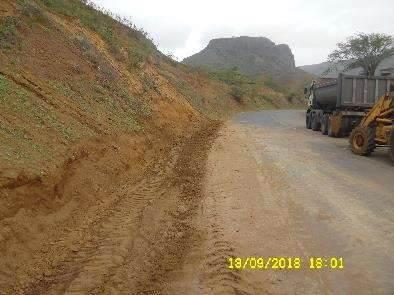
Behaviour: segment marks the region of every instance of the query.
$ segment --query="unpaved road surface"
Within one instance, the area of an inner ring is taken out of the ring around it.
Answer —
[[[201,212],[200,227],[205,229],[206,239],[193,257],[200,257],[200,266],[193,271],[198,277],[188,288],[196,287],[193,293],[254,294],[394,294],[394,169],[383,149],[369,158],[358,157],[351,153],[346,139],[333,139],[304,128],[304,113],[299,111],[266,111],[242,114],[222,128],[208,159],[204,199]],[[225,258],[232,257],[298,257],[303,259],[302,270],[248,270],[234,271],[225,269]],[[309,269],[307,258],[311,257],[342,257],[345,261],[343,270]]]
[[[304,128],[302,111],[266,111],[254,113],[245,113],[220,127],[215,126],[196,131],[187,142],[176,143],[168,153],[154,161],[145,176],[136,183],[131,176],[115,189],[110,191],[103,210],[88,212],[89,220],[84,226],[69,227],[54,240],[49,239],[46,247],[36,254],[13,274],[0,271],[0,294],[394,294],[394,170],[384,150],[376,152],[369,159],[351,155],[346,139],[332,139]],[[229,257],[298,257],[302,259],[302,268],[297,270],[259,269],[232,270],[227,267]],[[345,269],[309,269],[309,257],[343,257]]]

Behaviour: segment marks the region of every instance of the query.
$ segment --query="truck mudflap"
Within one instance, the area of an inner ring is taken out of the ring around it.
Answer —
[[[353,112],[343,111],[338,113],[333,114],[329,117],[328,130],[328,135],[332,137],[339,137],[348,136],[351,132],[359,123],[364,116],[364,112]]]
[[[340,112],[339,114],[333,115],[332,114],[329,118],[328,129],[328,135],[331,137],[340,137],[341,135],[342,124],[343,118],[343,116]]]

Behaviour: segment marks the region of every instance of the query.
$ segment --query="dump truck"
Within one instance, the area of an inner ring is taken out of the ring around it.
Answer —
[[[378,98],[394,90],[394,77],[375,76],[371,77],[340,74],[337,79],[331,79],[317,82],[313,81],[310,87],[305,88],[304,92],[308,101],[308,108],[306,112],[306,128],[316,131],[321,131],[323,135],[328,135],[332,137],[341,137],[349,135],[354,128],[359,125],[365,115],[373,106]]]
[[[389,147],[389,155],[394,164],[394,91],[381,97],[364,117],[359,124],[351,133],[349,140],[352,152],[358,155],[369,156],[374,151],[377,146]]]

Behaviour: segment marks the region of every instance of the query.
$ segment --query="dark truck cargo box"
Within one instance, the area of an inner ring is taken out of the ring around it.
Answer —
[[[322,108],[328,108],[332,109],[337,108],[343,109],[364,108],[370,108],[376,101],[380,97],[386,93],[394,90],[394,77],[372,77],[356,76],[340,74],[337,80],[326,83],[314,85],[314,101],[316,105]]]
[[[317,83],[313,83],[309,90],[305,89],[308,96],[308,109],[306,113],[306,127],[316,131],[320,130],[324,134],[335,137],[348,135],[355,126],[357,126],[365,114],[374,104],[380,97],[394,90],[394,77],[384,76],[375,76],[371,77],[340,74],[337,79]]]

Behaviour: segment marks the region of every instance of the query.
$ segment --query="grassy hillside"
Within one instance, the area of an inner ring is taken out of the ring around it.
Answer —
[[[237,68],[230,68],[232,69],[212,70],[208,70],[208,74],[211,79],[218,80],[230,86],[230,94],[234,99],[240,103],[246,102],[260,107],[279,107],[288,104],[295,104],[299,103],[300,97],[296,91],[280,81],[275,80],[269,75],[253,77],[242,74]]]
[[[275,91],[269,89],[270,85],[248,92],[239,91],[227,83],[221,83],[222,79],[212,79],[211,75],[191,69],[168,58],[159,52],[143,30],[137,29],[130,21],[122,19],[77,0],[22,0],[14,1],[6,0],[1,2],[0,35],[0,65],[1,129],[0,162],[2,166],[22,167],[28,170],[40,170],[56,157],[64,154],[69,147],[85,139],[106,135],[156,130],[175,122],[179,130],[193,118],[200,118],[201,114],[217,118],[242,108],[258,105],[279,105],[287,101],[275,100]],[[258,93],[261,89],[269,94]]]
[[[80,228],[97,218],[96,210],[105,212],[111,203],[126,196],[113,194],[125,185],[132,186],[138,181],[144,179],[156,162],[174,158],[176,153],[199,128],[214,119],[222,119],[240,110],[289,106],[293,105],[280,90],[266,82],[254,84],[235,73],[229,73],[230,80],[222,78],[227,73],[209,73],[180,64],[160,53],[144,31],[135,27],[130,21],[118,18],[77,0],[1,0],[0,5],[0,247],[1,259],[0,290],[14,289],[15,278],[36,276],[41,273],[24,273],[26,269],[45,269],[46,262],[40,249],[48,243],[48,237],[55,238],[57,233],[73,228]],[[30,262],[31,268],[23,266]]]

